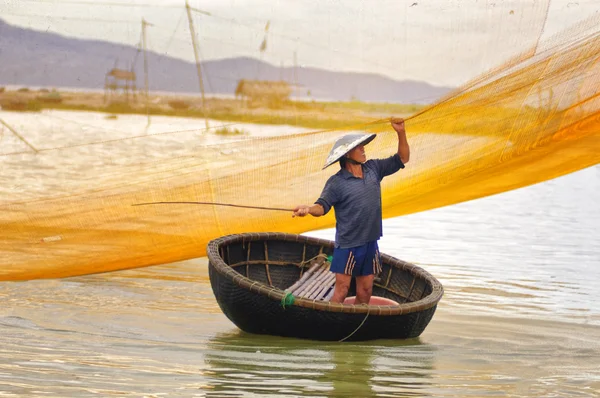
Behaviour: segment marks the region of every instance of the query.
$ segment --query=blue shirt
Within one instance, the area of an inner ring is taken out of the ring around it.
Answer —
[[[392,174],[405,167],[397,153],[395,155],[385,159],[375,159],[369,160],[362,165],[363,178],[356,177],[346,169],[342,169],[328,179],[320,196],[316,203],[322,206],[326,215],[333,206],[335,212],[336,222],[336,235],[335,239],[336,247],[345,248],[360,246],[369,242],[378,240],[382,235],[382,210],[380,181],[386,176]]]

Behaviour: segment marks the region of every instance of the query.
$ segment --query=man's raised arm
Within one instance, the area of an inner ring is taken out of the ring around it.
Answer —
[[[404,122],[404,119],[400,118],[391,118],[391,124],[394,129],[397,133],[398,137],[398,154],[403,164],[409,163],[410,155],[410,148],[407,140]]]

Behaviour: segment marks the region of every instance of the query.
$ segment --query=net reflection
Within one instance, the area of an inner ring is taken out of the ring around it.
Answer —
[[[427,396],[427,390],[430,385],[435,353],[432,347],[415,339],[404,341],[378,341],[371,343],[326,343],[248,334],[240,331],[216,335],[208,343],[205,359],[206,395],[210,397],[225,396],[282,396],[368,397],[392,394],[415,397]]]

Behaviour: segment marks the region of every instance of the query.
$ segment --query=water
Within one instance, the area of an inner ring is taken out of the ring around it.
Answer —
[[[600,270],[600,166],[542,184],[446,208],[385,221],[381,251],[423,266],[443,283],[446,292],[431,323],[419,338],[405,341],[377,341],[365,343],[326,343],[244,334],[222,315],[211,291],[205,258],[141,269],[65,279],[0,283],[0,396],[64,397],[113,396],[282,397],[286,396],[343,397],[397,396],[402,397],[600,397],[600,305],[595,296]],[[65,112],[52,114],[80,121],[81,113]],[[311,236],[333,238],[333,230],[309,232]],[[180,128],[179,121],[165,121],[165,128]],[[30,123],[13,115],[12,124]],[[132,127],[145,120],[131,116]],[[1,116],[8,121],[10,114],[4,111]]]
[[[57,196],[68,195],[75,191],[100,189],[121,184],[124,170],[137,170],[141,172],[150,170],[173,167],[167,160],[190,158],[193,153],[190,148],[202,149],[208,146],[263,136],[271,136],[277,134],[293,134],[307,129],[289,126],[246,124],[242,126],[221,121],[210,120],[208,132],[204,120],[178,117],[152,116],[149,124],[146,116],[134,115],[118,115],[116,119],[107,119],[108,114],[92,112],[52,111],[47,110],[40,113],[32,114],[17,112],[0,111],[0,119],[26,139],[29,146],[0,123],[0,198],[7,201],[21,201],[38,199],[51,193]],[[246,134],[238,135],[218,135],[214,132],[222,127],[231,129],[240,128]],[[219,150],[222,155],[232,154]],[[35,154],[31,147],[40,152]]]

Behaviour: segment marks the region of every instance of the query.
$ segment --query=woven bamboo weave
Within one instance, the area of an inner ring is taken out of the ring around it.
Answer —
[[[315,261],[332,254],[334,242],[300,235],[277,233],[248,233],[225,236],[211,241],[208,246],[209,274],[214,294],[223,312],[237,326],[246,332],[322,340],[340,340],[362,324],[350,340],[368,340],[382,338],[410,338],[419,336],[430,321],[443,294],[443,288],[439,281],[422,268],[382,253],[382,273],[377,277],[372,294],[396,301],[398,305],[360,305],[333,303],[315,298],[321,294],[326,284],[327,263]],[[295,297],[290,306],[282,305],[282,301],[293,291],[300,288],[307,291]],[[306,283],[312,276],[317,282],[310,289]],[[304,277],[304,283],[296,284]],[[315,271],[321,271],[315,278]],[[352,286],[349,295],[353,295]]]

